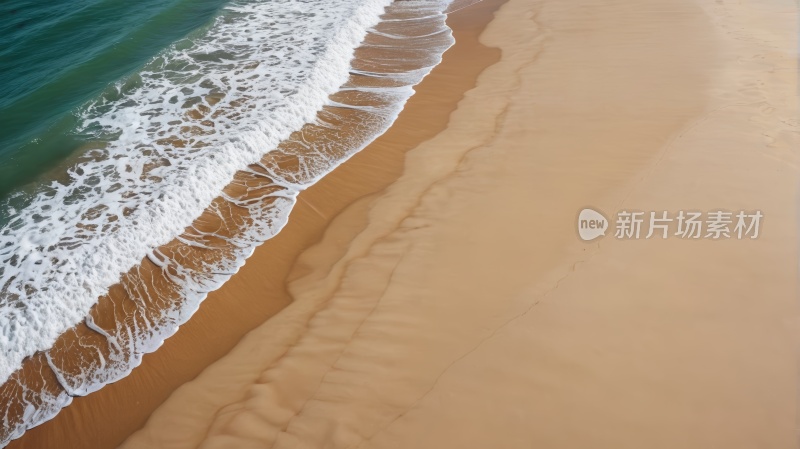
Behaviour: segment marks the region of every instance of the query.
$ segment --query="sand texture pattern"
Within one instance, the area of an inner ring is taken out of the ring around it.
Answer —
[[[500,61],[483,71],[440,133],[406,154],[403,176],[385,190],[355,202],[332,221],[320,242],[299,256],[287,287],[295,302],[244,337],[232,351],[175,392],[122,448],[445,448],[795,448],[797,228],[797,9],[792,1],[628,0],[509,0],[481,36],[481,43],[502,50]],[[586,204],[603,211],[760,210],[764,217],[759,239],[603,239],[590,245],[577,240],[575,215]]]

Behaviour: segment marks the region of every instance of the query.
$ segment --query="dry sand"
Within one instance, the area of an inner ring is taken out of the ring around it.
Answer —
[[[485,70],[452,115],[445,131],[406,154],[404,174],[383,192],[356,201],[333,220],[321,242],[301,255],[290,274],[293,303],[244,337],[232,351],[174,392],[123,448],[377,447],[708,448],[795,447],[796,384],[794,336],[797,275],[797,11],[793,1],[627,0],[509,0],[481,36],[482,43],[502,49],[501,61]],[[585,204],[604,211],[759,210],[765,215],[758,240],[604,239],[588,245],[577,240],[574,219]]]

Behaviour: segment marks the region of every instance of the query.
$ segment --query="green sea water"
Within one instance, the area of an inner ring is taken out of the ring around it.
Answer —
[[[143,0],[133,1],[111,0],[11,0],[0,3],[0,14],[4,19],[0,24],[0,198],[55,168],[78,149],[87,144],[89,137],[75,131],[76,113],[84,103],[100,94],[107,86],[135,71],[160,51],[194,31],[210,26],[226,0]]]

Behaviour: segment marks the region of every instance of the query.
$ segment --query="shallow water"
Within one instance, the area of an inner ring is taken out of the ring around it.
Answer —
[[[0,197],[8,195],[11,190],[38,177],[43,170],[52,169],[90,137],[74,129],[78,119],[76,108],[98,94],[110,84],[133,72],[155,55],[176,41],[211,25],[226,0],[146,0],[138,2],[125,2],[117,0],[86,0],[69,2],[13,0],[3,3],[0,13],[5,19],[0,27],[0,124]]]

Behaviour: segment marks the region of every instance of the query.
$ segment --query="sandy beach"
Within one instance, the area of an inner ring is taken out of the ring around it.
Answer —
[[[177,388],[197,376],[202,370],[232,349],[243,335],[268,319],[293,300],[286,288],[287,276],[302,276],[303,270],[294,264],[299,254],[319,241],[333,218],[339,215],[344,208],[363,198],[368,198],[386,188],[402,174],[404,154],[446,127],[449,115],[467,90],[473,88],[479,73],[500,59],[500,49],[486,47],[478,42],[478,37],[503,1],[490,0],[450,15],[448,22],[458,43],[445,53],[443,62],[415,88],[416,92],[392,127],[378,139],[303,193],[293,210],[289,224],[274,238],[264,243],[232,279],[219,290],[211,292],[195,315],[155,352],[145,356],[144,362],[127,377],[85,397],[77,397],[53,419],[26,432],[22,438],[12,441],[8,448],[35,448],[48,447],[71,448],[114,448],[144,424],[150,414]],[[47,363],[41,356],[33,360],[34,370]],[[355,223],[355,233],[365,224],[363,213]],[[470,2],[453,2],[454,10]]]
[[[352,203],[330,221],[321,240],[299,256],[286,280],[293,303],[243,337],[231,351],[176,390],[122,446],[126,448],[253,447],[497,447],[710,448],[796,447],[797,121],[797,10],[793,2],[576,0],[571,2],[508,0],[479,38],[483,45],[500,49],[501,59],[483,71],[449,118],[445,129],[406,153],[402,175],[384,190]],[[588,204],[602,211],[757,210],[765,216],[759,239],[616,239],[611,235],[587,245],[576,238],[575,214]]]
[[[386,133],[301,194],[283,231],[260,246],[233,278],[208,296],[193,317],[127,377],[73,402],[54,418],[9,444],[9,448],[498,448],[795,448],[798,443],[797,349],[800,339],[797,315],[798,231],[798,9],[791,0],[485,0],[451,14],[446,21],[456,40]],[[759,238],[681,239],[672,221],[668,238],[646,238],[648,212],[719,211],[762,213]],[[642,238],[616,238],[612,227],[602,239],[586,243],[578,238],[576,216],[588,206],[613,219],[618,211],[644,212]],[[43,356],[25,362],[45,367]]]

